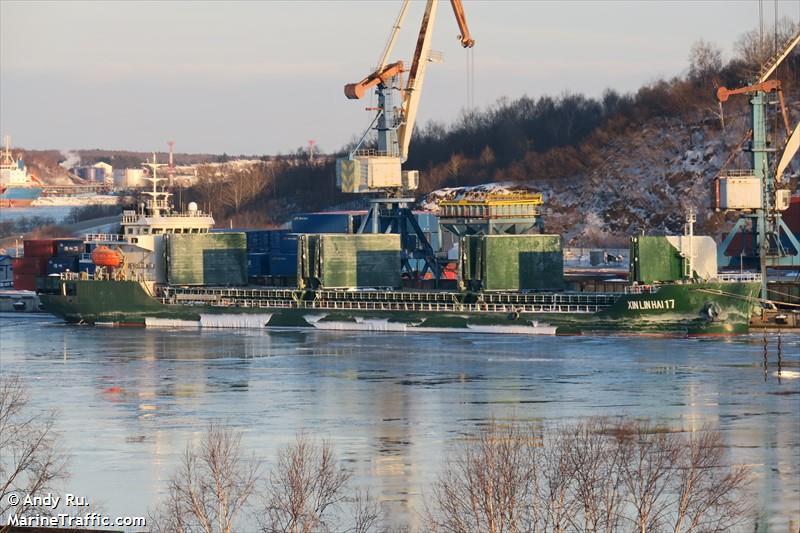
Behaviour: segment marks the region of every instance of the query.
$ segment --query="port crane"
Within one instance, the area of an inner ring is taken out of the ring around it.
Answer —
[[[404,247],[403,270],[413,272],[408,258],[424,259],[423,276],[430,270],[438,281],[440,270],[434,251],[410,209],[415,199],[407,197],[410,192],[418,188],[419,174],[417,170],[403,170],[402,165],[407,160],[410,143],[417,116],[428,62],[441,62],[441,56],[431,51],[431,42],[439,0],[427,0],[410,69],[401,61],[388,62],[406,17],[411,0],[404,0],[375,69],[360,81],[345,85],[344,94],[349,99],[361,99],[373,88],[377,97],[377,106],[369,110],[376,112],[368,128],[347,156],[336,160],[336,181],[340,191],[348,193],[376,193],[383,197],[371,200],[371,206],[359,229],[359,233],[399,233]],[[449,0],[461,33],[458,37],[463,48],[472,48],[475,43],[468,28],[461,0]],[[372,130],[377,132],[376,148],[363,149],[364,142]],[[403,75],[408,73],[407,79],[403,84]]]
[[[786,42],[768,62],[764,64],[752,84],[736,89],[718,88],[717,95],[720,104],[728,100],[729,96],[743,94],[750,96],[752,140],[746,151],[751,152],[751,167],[746,169],[726,171],[715,179],[715,209],[740,212],[741,216],[722,243],[718,252],[719,266],[731,266],[731,258],[724,254],[736,235],[741,233],[745,247],[744,237],[750,234],[752,246],[748,253],[749,257],[758,258],[762,277],[762,298],[767,298],[767,267],[785,266],[800,267],[800,243],[782,219],[781,212],[788,208],[791,191],[780,187],[783,183],[783,173],[800,147],[800,123],[791,128],[779,80],[770,78],[781,64],[800,44],[800,32]],[[767,126],[767,105],[779,103],[787,138],[777,165],[770,165],[770,154],[778,151],[768,143]],[[768,101],[771,93],[777,93],[778,102]]]
[[[431,49],[431,41],[438,4],[438,0],[427,0],[413,58],[406,83],[402,84],[402,75],[407,71],[403,61],[388,62],[407,14],[410,0],[404,0],[399,13],[375,70],[358,82],[345,85],[344,94],[349,99],[360,99],[374,86],[378,99],[373,121],[347,158],[342,158],[337,166],[337,179],[343,192],[373,192],[377,189],[398,189],[405,191],[416,189],[418,184],[418,171],[408,171],[404,175],[401,166],[407,159],[411,137],[416,120],[428,62],[441,60]],[[460,32],[459,39],[463,48],[472,48],[475,43],[468,28],[461,0],[450,0]],[[373,150],[360,150],[369,132],[374,128],[377,132],[377,148]],[[399,105],[394,104],[399,91]]]

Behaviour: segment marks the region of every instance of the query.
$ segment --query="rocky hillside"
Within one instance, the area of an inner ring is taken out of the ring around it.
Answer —
[[[573,172],[555,175],[536,174],[536,158],[524,159],[494,173],[495,182],[503,185],[502,189],[523,190],[543,193],[545,199],[544,216],[547,230],[563,234],[566,242],[576,245],[620,244],[627,236],[645,231],[651,234],[682,232],[687,209],[693,208],[698,215],[697,232],[715,235],[727,229],[728,223],[723,215],[712,210],[713,181],[727,161],[726,169],[748,167],[748,156],[738,149],[748,130],[748,118],[745,106],[740,105],[727,119],[726,129],[722,129],[718,120],[696,117],[653,118],[620,134],[608,137],[599,133],[577,147],[574,152],[581,168]],[[427,207],[435,209],[435,200],[442,197],[451,198],[465,193],[470,187],[439,189],[429,194],[422,203]],[[796,192],[800,168],[800,157],[796,157],[786,174],[784,187]],[[794,106],[794,122],[800,117],[800,109]]]

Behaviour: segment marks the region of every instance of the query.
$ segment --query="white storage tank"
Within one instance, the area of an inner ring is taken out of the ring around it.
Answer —
[[[131,168],[128,169],[115,169],[113,173],[114,187],[120,189],[136,188],[144,186],[144,173],[143,169]]]

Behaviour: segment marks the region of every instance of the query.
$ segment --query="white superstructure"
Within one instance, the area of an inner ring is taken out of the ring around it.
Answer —
[[[146,164],[150,169],[150,173],[143,178],[151,182],[152,188],[142,193],[146,197],[144,202],[140,203],[137,210],[124,210],[121,217],[122,234],[91,234],[86,237],[88,243],[113,247],[119,247],[125,256],[130,275],[138,279],[160,283],[166,282],[163,240],[164,234],[187,234],[207,233],[214,226],[215,222],[211,214],[201,211],[195,203],[191,201],[186,212],[174,211],[170,199],[172,194],[159,187],[160,183],[168,178],[158,177],[157,169],[165,165],[156,163],[155,154],[152,162]]]
[[[24,163],[21,158],[15,159],[12,155],[10,149],[10,136],[5,136],[5,149],[0,160],[0,187],[17,186],[27,186],[31,184],[32,180],[25,167]]]

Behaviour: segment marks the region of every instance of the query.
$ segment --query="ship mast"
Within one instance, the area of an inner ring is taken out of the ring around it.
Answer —
[[[13,158],[11,154],[10,147],[10,136],[6,135],[4,138],[5,144],[5,148],[3,153],[2,162],[2,166],[9,167],[16,166],[16,162]]]
[[[142,193],[151,197],[148,203],[149,215],[155,217],[160,217],[163,213],[167,213],[170,209],[169,198],[172,194],[166,191],[158,189],[158,182],[167,179],[158,177],[157,173],[157,169],[167,165],[157,163],[156,156],[154,152],[152,162],[147,162],[143,165],[150,169],[149,176],[143,178],[152,181],[152,191],[145,191]]]

